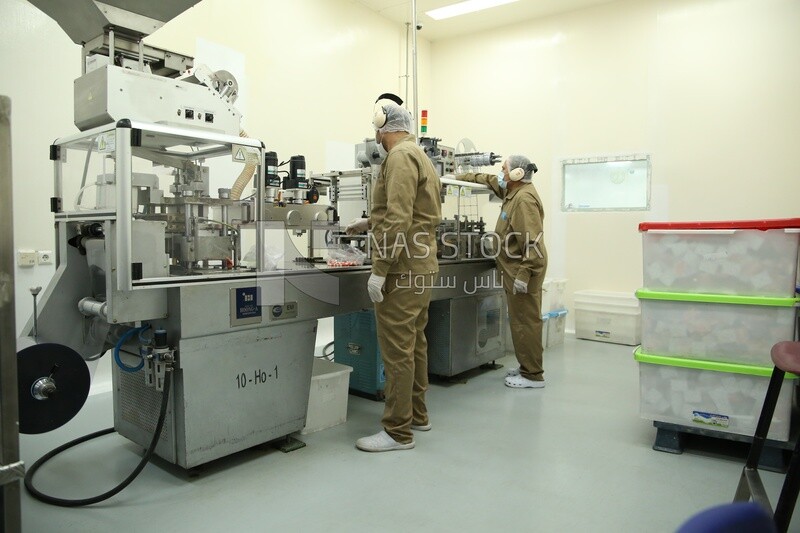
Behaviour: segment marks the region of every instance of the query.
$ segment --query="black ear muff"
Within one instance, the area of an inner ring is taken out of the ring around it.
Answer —
[[[376,107],[372,123],[376,130],[381,128],[386,124],[387,118],[386,112],[383,105]],[[376,104],[382,100],[388,100],[395,103],[401,107],[403,104],[403,100],[398,96],[392,93],[383,93],[376,99],[375,104]]]

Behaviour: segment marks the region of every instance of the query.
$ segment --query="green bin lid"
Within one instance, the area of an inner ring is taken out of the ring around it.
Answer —
[[[713,361],[689,359],[676,357],[654,355],[643,353],[640,346],[634,352],[634,359],[639,362],[666,366],[722,372],[766,377],[770,377],[774,367],[770,367]],[[790,373],[785,373],[785,379],[796,379],[799,377]]]
[[[726,295],[695,293],[685,293],[653,291],[643,288],[635,292],[637,298],[644,300],[655,300],[708,303],[725,304],[751,305],[781,307],[794,307],[800,305],[800,298],[788,298],[732,295]]]

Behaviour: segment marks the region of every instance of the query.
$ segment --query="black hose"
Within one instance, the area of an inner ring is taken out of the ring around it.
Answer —
[[[334,344],[333,340],[323,347],[322,354],[323,355],[317,356],[315,354],[315,358],[325,359],[329,360],[333,360],[332,359],[334,352],[334,351],[327,352],[328,348],[334,345]]]
[[[171,386],[171,379],[165,379],[160,413],[152,440],[142,459],[132,473],[122,482],[111,490],[94,497],[73,500],[54,497],[38,491],[33,485],[33,477],[39,468],[50,459],[63,451],[94,438],[114,432],[114,428],[108,428],[76,439],[58,447],[44,455],[29,468],[24,478],[24,483],[27,490],[33,497],[45,503],[63,507],[76,507],[89,505],[103,501],[110,498],[123,490],[135,479],[146,465],[153,453],[160,437],[167,411],[169,394]]]

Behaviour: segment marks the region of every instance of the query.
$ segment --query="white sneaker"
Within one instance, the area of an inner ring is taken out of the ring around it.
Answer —
[[[411,429],[415,431],[429,431],[432,429],[432,425],[429,421],[429,423],[425,425],[416,425],[412,423],[411,425]]]
[[[371,452],[379,452],[411,449],[415,447],[415,443],[413,441],[407,444],[403,444],[396,442],[384,429],[378,433],[373,435],[361,438],[356,441],[356,447],[361,450]]]
[[[516,368],[509,369],[507,372],[506,377],[509,377],[516,376],[520,375],[520,367],[514,367]]]
[[[505,377],[505,385],[509,387],[516,388],[545,388],[545,381],[536,381],[530,380],[520,375]]]

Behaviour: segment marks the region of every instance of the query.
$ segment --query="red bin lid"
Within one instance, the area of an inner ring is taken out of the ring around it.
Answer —
[[[800,218],[793,218],[789,219],[754,220],[744,221],[709,221],[687,222],[643,222],[639,224],[639,231],[644,232],[654,230],[737,230],[759,230],[763,231],[777,229],[800,228]]]

